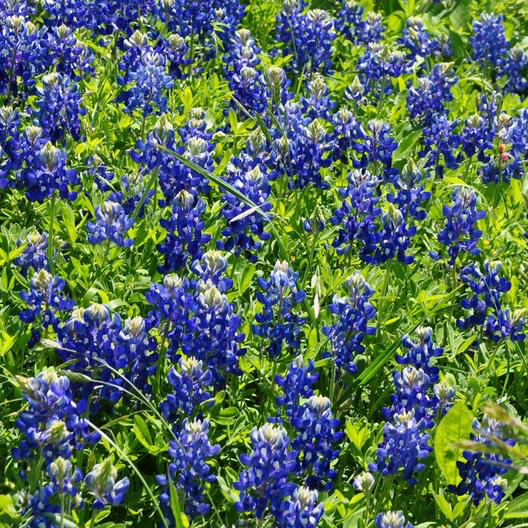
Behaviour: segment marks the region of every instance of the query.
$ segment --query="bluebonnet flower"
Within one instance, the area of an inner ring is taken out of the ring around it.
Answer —
[[[158,0],[157,5],[157,10],[162,21],[166,23],[170,32],[177,32],[182,36],[197,40],[200,44],[208,44],[208,41],[215,33],[226,45],[243,17],[246,7],[237,0],[205,0],[198,3],[193,0]],[[214,30],[213,23],[220,27],[219,31]]]
[[[419,78],[417,87],[410,86],[408,91],[407,100],[407,108],[409,113],[412,118],[420,118],[426,122],[430,122],[433,115],[446,114],[445,103],[454,99],[450,89],[457,83],[458,79],[454,74],[451,63],[441,63],[435,65],[428,76]]]
[[[285,128],[284,132],[274,131],[278,136],[273,145],[274,149],[273,169],[288,174],[289,188],[304,188],[309,185],[322,189],[329,188],[328,183],[322,179],[321,169],[330,166],[332,162],[333,142],[332,134],[326,131],[323,120],[318,118],[311,120],[304,118],[299,103],[288,102],[285,106]]]
[[[87,308],[74,310],[70,319],[57,329],[57,337],[62,346],[57,352],[63,361],[70,362],[69,369],[88,376],[97,381],[105,382],[94,392],[94,384],[86,383],[78,389],[83,393],[92,393],[93,399],[105,399],[115,403],[124,396],[121,386],[129,390],[130,383],[143,393],[148,394],[152,391],[147,379],[155,373],[158,356],[155,352],[157,342],[148,334],[153,322],[139,317],[128,319],[123,322],[117,314],[112,314],[106,305],[93,304]],[[120,371],[120,375],[113,371]]]
[[[432,197],[430,192],[424,190],[424,184],[418,185],[424,177],[422,173],[411,159],[404,167],[398,178],[394,178],[392,183],[397,191],[397,195],[391,192],[387,193],[387,201],[397,206],[400,211],[405,218],[411,217],[420,221],[426,217],[426,211],[420,207]]]
[[[298,486],[293,493],[291,499],[287,501],[287,505],[277,526],[280,528],[315,528],[323,516],[324,510],[323,504],[318,502],[318,491],[310,489],[304,486]]]
[[[443,355],[443,349],[435,347],[432,336],[432,329],[429,327],[420,327],[415,330],[418,337],[417,341],[412,341],[409,335],[405,335],[402,339],[402,344],[406,350],[404,355],[396,354],[395,359],[401,365],[411,365],[418,369],[422,369],[429,377],[432,383],[436,382],[438,378],[438,368],[430,364],[432,359]]]
[[[215,276],[199,280],[195,287],[193,311],[187,322],[185,333],[182,338],[181,350],[188,356],[193,356],[207,364],[213,375],[213,381],[216,386],[224,384],[224,374],[229,373],[239,375],[241,372],[238,366],[238,357],[245,353],[245,349],[238,347],[244,338],[244,334],[238,332],[242,319],[234,313],[233,306],[228,302],[225,293],[225,285],[231,283],[224,279],[220,279],[215,283]]]
[[[291,81],[288,78],[283,68],[273,65],[267,69],[265,74],[273,106],[276,111],[279,105],[285,105],[287,101],[293,98],[294,94],[289,89],[291,85]]]
[[[413,525],[411,523],[407,522],[401,511],[393,512],[395,511],[388,511],[384,513],[380,513],[376,516],[375,523],[377,528],[413,528]]]
[[[211,472],[211,468],[206,459],[216,456],[220,450],[220,445],[211,445],[208,438],[209,430],[209,422],[198,420],[191,421],[184,419],[181,429],[177,434],[177,439],[169,441],[169,455],[172,460],[168,467],[168,475],[157,475],[156,479],[158,483],[165,488],[160,497],[162,507],[171,527],[176,526],[172,513],[170,494],[167,488],[170,479],[178,492],[184,496],[184,512],[191,520],[200,515],[205,515],[210,511],[210,506],[206,501],[204,493],[205,484],[215,482],[216,478]]]
[[[386,44],[376,42],[369,43],[364,52],[358,59],[357,67],[361,75],[361,80],[366,92],[375,97],[383,96],[391,91],[390,79],[398,77],[404,73],[406,67],[405,56],[402,52],[391,50]]]
[[[167,232],[167,236],[157,247],[161,254],[165,256],[165,261],[158,269],[163,273],[178,271],[190,262],[201,258],[205,245],[210,239],[210,234],[203,234],[204,224],[202,217],[205,207],[205,203],[195,195],[183,190],[175,196],[172,205],[171,217],[167,220],[161,219],[160,224]]]
[[[86,114],[86,110],[81,107],[81,95],[77,87],[66,75],[62,75],[58,73],[51,73],[46,75],[42,78],[43,88],[37,88],[37,92],[38,96],[37,103],[38,110],[36,116],[41,127],[46,130],[53,142],[63,140],[67,133],[71,135],[73,139],[77,141],[81,138],[80,121],[79,116]]]
[[[62,294],[66,284],[64,280],[56,276],[51,275],[46,269],[40,269],[32,278],[29,283],[30,287],[30,292],[21,292],[20,296],[29,307],[18,314],[22,321],[27,324],[35,321],[38,316],[41,316],[41,323],[42,327],[46,328],[57,323],[57,316],[56,312],[68,311],[74,306],[74,302]]]
[[[333,482],[337,474],[331,467],[332,462],[339,456],[339,450],[335,446],[343,439],[343,433],[336,430],[341,422],[332,415],[330,400],[324,396],[311,396],[298,412],[292,417],[292,424],[298,433],[291,446],[297,451],[298,455],[297,459],[298,463],[297,472],[306,477],[306,483],[309,488],[328,491],[332,488]]]
[[[258,283],[261,290],[257,292],[257,299],[263,306],[263,310],[255,316],[258,325],[252,325],[253,333],[269,341],[268,352],[272,359],[278,357],[285,346],[292,350],[298,349],[300,342],[298,335],[305,320],[293,311],[294,307],[302,302],[306,295],[304,291],[297,288],[298,273],[295,273],[285,261],[277,261],[268,281],[258,277]]]
[[[524,167],[528,159],[528,111],[522,108],[516,117],[512,118],[506,114],[502,113],[498,116],[497,131],[498,139],[505,143],[499,143],[498,147],[499,155],[497,161],[493,160],[500,171],[500,180],[508,182],[510,178],[520,179],[524,173]],[[483,174],[484,183],[488,183],[485,179]]]
[[[255,253],[262,247],[261,241],[266,241],[270,239],[270,234],[265,231],[266,221],[262,214],[271,211],[271,203],[269,199],[271,192],[267,174],[262,172],[259,166],[246,171],[230,163],[227,169],[226,181],[234,187],[259,207],[259,211],[250,212],[251,208],[230,192],[223,193],[222,198],[226,205],[221,211],[229,224],[222,231],[223,239],[217,241],[217,248],[224,251],[234,250],[235,255],[244,252],[250,261],[256,261]]]
[[[249,30],[245,29],[240,29],[235,34],[226,67],[226,77],[230,88],[237,102],[241,103],[247,111],[261,113],[265,112],[270,94],[268,88],[267,81],[263,73],[256,68],[261,62],[258,56],[260,49],[256,46]],[[231,107],[238,109],[236,102]]]
[[[441,355],[444,350],[434,347],[431,328],[417,328],[418,341],[411,341],[407,334],[402,340],[404,346],[408,351],[405,356],[396,355],[397,362],[408,366],[401,371],[394,371],[393,378],[396,391],[391,397],[391,407],[383,408],[382,412],[387,421],[384,427],[384,441],[378,445],[376,462],[369,466],[371,471],[378,472],[385,476],[403,471],[403,478],[413,485],[417,483],[414,473],[422,471],[426,466],[420,461],[427,458],[432,449],[428,444],[429,436],[427,430],[433,427],[435,418],[444,414],[449,407],[454,393],[446,383],[433,385],[438,378],[438,369],[430,363],[433,358]]]
[[[307,97],[302,97],[303,112],[312,119],[319,118],[330,120],[332,116],[332,112],[336,105],[336,102],[331,101],[328,87],[323,76],[316,73],[308,84],[308,92]]]
[[[472,189],[465,187],[459,187],[454,190],[452,195],[453,201],[453,206],[444,205],[442,211],[446,221],[445,227],[438,233],[438,241],[448,247],[447,252],[449,256],[449,264],[453,267],[458,256],[462,253],[466,252],[473,256],[477,255],[481,252],[476,246],[480,239],[482,232],[476,228],[476,222],[485,217],[485,212],[476,208],[476,195]],[[438,258],[437,254],[433,253],[432,256]]]
[[[94,56],[93,52],[84,44],[77,40],[71,28],[63,24],[55,28],[47,34],[48,42],[48,49],[53,55],[53,61],[57,72],[63,75],[67,76],[75,81],[79,81],[87,75],[95,75],[95,70],[93,66]],[[78,12],[78,5],[75,11]],[[52,2],[56,5],[58,3]]]
[[[295,484],[289,482],[289,477],[295,470],[297,464],[296,459],[297,453],[291,449],[290,440],[286,431],[281,425],[268,423],[258,429],[255,427],[250,434],[252,450],[249,455],[243,454],[240,458],[245,468],[239,475],[239,479],[233,485],[240,493],[240,499],[234,504],[238,512],[255,512],[258,519],[261,519],[268,507],[277,520],[281,518],[283,507],[283,498],[292,495],[295,489]]]
[[[334,159],[347,164],[351,158],[352,152],[356,150],[356,146],[361,144],[361,140],[365,139],[365,132],[360,122],[354,116],[352,112],[342,107],[336,112],[332,118],[332,122],[334,129]]]
[[[382,226],[376,237],[376,245],[371,254],[363,256],[365,262],[375,264],[380,264],[392,259],[395,255],[399,261],[406,265],[410,264],[414,261],[414,257],[407,255],[406,252],[409,246],[411,237],[415,235],[417,229],[416,226],[408,226],[401,211],[395,207],[389,207],[387,211],[381,214],[381,222]]]
[[[476,154],[479,161],[486,162],[490,158],[484,153],[493,147],[493,141],[495,134],[495,126],[492,120],[491,126],[487,119],[479,114],[475,114],[467,119],[463,130],[460,137],[462,148],[466,156],[470,157]]]
[[[436,411],[439,416],[444,416],[452,405],[455,393],[451,385],[444,380],[434,385],[433,389],[435,401],[435,407]]]
[[[166,107],[167,98],[164,92],[172,88],[174,84],[172,78],[167,72],[167,62],[166,57],[148,44],[145,37],[137,31],[132,36],[130,40],[126,41],[129,47],[120,65],[120,69],[125,75],[118,78],[118,82],[124,86],[131,85],[119,94],[117,100],[125,104],[124,112],[132,113],[138,107],[145,116],[155,111],[155,106],[163,113]]]
[[[108,505],[116,506],[122,503],[129,487],[129,480],[127,476],[120,480],[117,480],[117,469],[114,467],[110,458],[106,458],[104,462],[94,465],[93,469],[85,476],[85,483],[89,492],[94,498],[91,508],[101,509]]]
[[[152,11],[154,2],[153,0],[107,0],[104,2],[89,2],[89,13],[87,19],[88,27],[96,34],[110,35],[112,33],[121,31],[129,35],[138,18],[147,15]]]
[[[356,144],[355,149],[362,157],[353,161],[354,168],[366,168],[369,163],[374,163],[378,162],[384,165],[384,178],[389,182],[397,174],[396,170],[392,168],[392,156],[398,145],[391,135],[390,127],[388,123],[377,119],[373,119],[368,122],[365,130],[365,134],[362,143]]]
[[[168,372],[167,379],[171,386],[174,392],[167,395],[167,399],[160,404],[160,406],[163,416],[167,419],[171,419],[180,410],[188,416],[192,415],[195,409],[204,402],[211,398],[211,394],[205,389],[212,384],[212,375],[209,369],[204,370],[202,362],[191,356],[187,359],[181,358],[179,362],[179,372],[172,368]]]
[[[329,307],[330,311],[337,319],[332,326],[323,326],[323,331],[329,341],[331,348],[330,356],[334,359],[336,365],[350,373],[356,372],[355,356],[364,352],[365,348],[362,343],[365,336],[375,334],[375,327],[369,326],[369,322],[376,314],[374,307],[368,301],[374,292],[367,283],[361,274],[357,272],[348,277],[344,284],[348,293],[348,297],[340,297],[335,294]]]
[[[149,331],[151,327],[150,321],[144,319],[140,316],[125,320],[123,327],[117,336],[115,345],[113,366],[117,369],[123,369],[126,377],[135,387],[145,394],[151,394],[152,388],[148,382],[148,378],[154,374],[157,368],[156,363],[159,356],[155,352],[157,345],[155,339],[149,336]]]
[[[528,65],[528,54],[518,47],[514,47],[509,50],[508,55],[501,68],[501,74],[506,77],[506,81],[505,90],[520,94],[525,92],[528,87],[528,81],[526,78],[526,68]]]
[[[411,484],[415,484],[416,480],[412,474],[425,470],[425,465],[420,461],[428,457],[432,449],[428,446],[429,434],[425,432],[429,425],[426,418],[416,419],[414,408],[409,411],[404,410],[393,414],[392,421],[384,423],[384,441],[379,444],[376,454],[377,460],[375,464],[370,464],[369,469],[374,472],[379,472],[384,476],[396,473],[403,469],[403,478]]]
[[[77,467],[73,466],[70,460],[59,457],[48,466],[48,473],[51,478],[53,488],[60,493],[67,494],[73,501],[73,502],[78,504],[80,500],[79,491],[79,486],[83,479],[82,471]]]
[[[220,251],[210,250],[204,254],[202,258],[193,262],[190,267],[193,272],[200,277],[201,282],[209,281],[217,287],[221,293],[227,292],[233,285],[233,280],[224,275],[228,264],[227,259]]]
[[[300,404],[301,398],[308,399],[313,395],[313,386],[319,377],[319,373],[315,371],[314,363],[310,360],[306,366],[303,357],[300,355],[293,360],[289,366],[285,377],[278,375],[275,378],[275,382],[282,390],[284,396],[277,396],[276,400],[278,405],[286,405],[286,413],[290,420],[299,412],[303,410]]]
[[[372,11],[368,13],[364,21],[364,9],[359,3],[354,0],[344,0],[336,22],[336,28],[350,41],[354,44],[367,44],[380,41],[383,38],[384,28],[380,14]]]
[[[353,482],[353,486],[356,491],[363,493],[366,495],[370,494],[374,487],[375,483],[375,477],[369,471],[364,471],[354,478]]]
[[[69,381],[66,376],[59,376],[53,368],[47,368],[33,378],[25,378],[18,376],[17,381],[22,391],[24,399],[28,403],[28,408],[19,414],[16,424],[24,437],[17,447],[13,449],[13,457],[18,460],[28,460],[33,456],[43,455],[49,464],[58,457],[70,458],[74,449],[81,449],[84,443],[91,444],[95,443],[100,439],[98,434],[89,432],[87,423],[82,416],[86,409],[86,400],[81,400],[75,403]]]
[[[387,420],[392,420],[394,416],[404,411],[413,411],[414,415],[417,420],[424,419],[428,429],[434,425],[430,416],[429,409],[434,406],[434,402],[430,397],[428,391],[432,384],[431,380],[427,373],[421,368],[418,369],[413,366],[408,366],[401,371],[395,370],[393,373],[393,382],[395,389],[395,393],[391,395],[391,401],[393,405],[391,408],[383,408],[382,412]]]
[[[454,132],[457,125],[457,121],[451,121],[444,115],[433,114],[429,122],[424,125],[422,129],[421,148],[417,155],[426,158],[426,167],[434,168],[437,177],[442,177],[444,173],[444,168],[454,169],[458,168],[461,158],[461,154],[456,154],[456,150],[460,144],[460,136]]]
[[[63,25],[71,26],[75,28],[86,27],[90,27],[91,23],[90,16],[89,3],[85,1],[73,0],[63,0],[59,3],[54,0],[44,0],[43,5],[46,15],[47,22],[56,27]]]
[[[478,450],[478,444],[475,451],[463,451],[464,461],[457,461],[457,467],[462,481],[456,486],[449,486],[449,490],[459,495],[469,494],[474,504],[478,506],[481,501],[487,497],[492,501],[499,504],[505,495],[505,489],[507,482],[502,476],[507,472],[512,463],[511,459],[505,458],[502,454],[490,453],[484,453]],[[516,442],[503,436],[501,423],[488,418],[482,425],[476,419],[472,424],[475,432],[470,435],[470,440],[491,448],[496,447],[499,441],[511,447]]]
[[[189,281],[173,274],[174,275],[166,275],[163,279],[163,284],[153,284],[145,295],[146,299],[154,308],[149,314],[152,326],[162,327],[162,339],[168,339],[167,356],[174,363],[178,362],[179,357],[178,352],[183,337],[190,308],[193,302],[192,296],[189,292]]]
[[[450,55],[450,50],[448,42],[442,42],[441,38],[432,37],[425,27],[423,21],[417,17],[409,17],[406,21],[405,25],[402,31],[402,36],[399,41],[408,51],[408,61],[413,64],[417,57],[426,58],[431,56],[434,57],[441,55]]]
[[[104,242],[114,242],[116,245],[127,248],[133,246],[133,240],[124,238],[134,223],[134,219],[127,216],[120,203],[110,201],[106,201],[100,206],[96,206],[96,223],[87,222],[87,229],[89,233],[88,240],[91,244],[98,244]]]
[[[69,186],[78,184],[79,180],[75,170],[66,168],[66,152],[55,147],[49,140],[40,150],[33,151],[26,159],[27,166],[22,170],[20,184],[25,186],[27,199],[32,202],[41,202],[52,195],[57,189],[61,198],[69,200],[75,200],[76,193],[69,190]],[[42,129],[35,127],[29,127],[25,130],[28,141],[27,146],[28,150],[33,143],[42,144]]]
[[[302,14],[305,6],[304,0],[284,0],[281,13],[278,15],[276,28],[277,34],[277,40],[286,44],[282,55],[293,55],[291,66],[293,70],[299,73],[303,71],[307,73],[316,72],[328,73],[332,67],[331,57],[332,43],[336,36],[333,20],[327,11],[320,9],[309,10],[306,14]]]
[[[191,59],[186,57],[189,50],[188,46],[183,37],[178,34],[172,34],[162,41],[163,52],[168,62],[168,72],[173,78],[180,79],[186,78],[186,68],[191,63]]]
[[[356,106],[365,100],[366,91],[358,75],[356,75],[349,86],[345,90],[344,95],[345,99],[349,101]]]
[[[13,14],[4,18],[0,27],[0,93],[6,93],[16,95],[20,92],[25,93],[31,92],[35,85],[35,77],[47,70],[50,64],[43,36],[44,30],[38,30],[34,24],[22,14]],[[22,80],[20,84],[17,79]]]
[[[206,120],[206,115],[204,109],[198,107],[191,110],[186,125],[179,130],[180,136],[185,145],[182,155],[190,161],[198,165],[209,172],[213,172],[213,154],[215,145],[212,139],[212,133],[208,131],[209,126]],[[209,192],[209,180],[199,173],[180,164],[181,179],[186,183],[185,189],[192,188],[201,193],[206,194]]]
[[[138,218],[143,218],[147,207],[155,193],[155,189],[148,189],[145,181],[144,174],[141,171],[123,175],[119,183],[121,184],[122,190],[112,192],[108,195],[107,200],[121,204],[126,215],[131,216],[135,211]],[[113,179],[114,174],[110,172],[101,164],[98,164],[92,169],[100,190],[107,191],[112,188],[107,184]]]
[[[484,264],[484,273],[482,273],[478,265],[474,263],[463,268],[460,273],[461,280],[469,286],[472,292],[471,296],[461,300],[461,306],[467,310],[471,310],[470,315],[457,321],[458,327],[463,330],[475,327],[482,327],[485,335],[497,343],[501,339],[508,338],[514,341],[523,341],[526,337],[523,332],[526,321],[523,310],[518,310],[512,313],[509,308],[503,309],[501,301],[502,294],[510,290],[512,284],[503,277],[498,276],[502,265],[498,262],[491,263],[487,261]]]
[[[502,16],[486,13],[482,13],[479,19],[473,21],[472,28],[472,34],[469,39],[469,43],[472,49],[472,59],[484,65],[488,65],[494,67],[500,67],[507,56],[509,43],[506,40],[504,29]]]
[[[45,269],[49,271],[49,265],[47,256],[48,242],[48,237],[47,233],[33,232],[26,237],[26,245],[21,254],[14,260],[14,264],[20,267],[22,275],[26,276],[30,267],[37,272],[41,269]],[[17,243],[18,247],[24,243],[19,239]]]
[[[201,180],[196,177],[190,178],[189,171],[185,170],[180,162],[170,154],[157,147],[162,146],[182,155],[184,151],[182,147],[176,145],[174,129],[166,115],[162,115],[148,134],[145,142],[138,140],[136,144],[137,151],[132,149],[129,153],[132,159],[141,166],[140,170],[146,174],[154,172],[158,173],[160,186],[165,198],[160,204],[164,206],[172,203],[173,199],[183,189],[195,189]]]
[[[23,157],[20,155],[21,151],[21,144],[23,140],[21,133],[19,132],[20,120],[19,112],[10,106],[2,106],[0,109],[0,190],[16,185],[14,180],[8,177],[12,174],[17,172],[23,166]]]
[[[381,209],[377,206],[379,199],[376,195],[376,187],[379,183],[378,179],[367,170],[353,170],[348,175],[348,187],[339,189],[339,194],[343,201],[339,209],[335,210],[330,220],[332,224],[340,226],[338,233],[332,243],[338,254],[347,253],[356,241],[359,245],[360,258],[365,259],[371,253],[375,243],[374,233],[377,229],[376,219],[381,213]]]

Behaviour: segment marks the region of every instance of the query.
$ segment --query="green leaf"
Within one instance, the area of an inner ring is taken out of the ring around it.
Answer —
[[[70,241],[73,245],[76,241],[78,236],[78,234],[75,223],[75,219],[73,211],[69,204],[64,201],[61,204],[61,213],[63,224],[66,229]]]
[[[505,515],[505,518],[509,519],[518,518],[516,519],[524,518],[528,518],[528,492],[527,492],[517,497],[508,504]]]
[[[184,524],[182,519],[182,515],[180,505],[177,491],[173,483],[172,479],[168,478],[169,483],[170,503],[174,519],[175,520],[176,528],[184,528]]]
[[[456,353],[459,354],[464,352],[474,343],[477,338],[477,336],[475,335],[471,335],[471,336],[461,343],[456,350]]]
[[[409,133],[404,136],[400,142],[397,149],[394,153],[393,157],[394,161],[407,160],[422,134],[421,130],[417,130]]]
[[[449,521],[453,521],[454,518],[453,513],[451,506],[447,500],[443,495],[440,495],[434,494],[435,501],[437,505],[440,510]]]
[[[466,406],[464,402],[457,402],[448,412],[439,423],[434,440],[434,451],[437,464],[448,484],[456,485],[459,479],[458,471],[456,465],[457,460],[462,450],[452,445],[463,440],[467,440],[472,431],[473,416]]]
[[[224,478],[219,475],[217,477],[217,483],[219,484],[221,492],[224,496],[229,502],[234,503],[239,500],[239,494],[234,490],[228,486]]]

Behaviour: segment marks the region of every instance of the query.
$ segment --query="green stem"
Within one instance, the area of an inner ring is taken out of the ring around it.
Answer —
[[[50,210],[50,219],[48,239],[48,260],[51,274],[55,273],[54,272],[54,263],[53,259],[54,243],[54,230],[56,207],[56,193],[54,192],[51,199]]]
[[[168,523],[163,513],[159,504],[159,500],[157,500],[141,472],[122,449],[103,431],[91,422],[90,420],[86,419],[86,423],[95,431],[112,447],[113,447],[120,457],[125,460],[135,473],[143,485],[145,490],[149,496],[153,505],[160,517],[164,528],[169,528]]]
[[[60,528],[64,528],[64,493],[60,493],[60,507],[61,511],[60,516]]]
[[[89,523],[89,528],[93,528],[93,527],[95,524],[95,519],[97,512],[98,511],[94,508],[92,508],[92,512]]]

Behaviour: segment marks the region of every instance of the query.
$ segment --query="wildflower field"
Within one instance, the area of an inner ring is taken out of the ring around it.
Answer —
[[[528,1],[515,0],[0,0],[0,528],[483,528],[528,526],[528,399],[528,362],[525,335],[528,319]]]

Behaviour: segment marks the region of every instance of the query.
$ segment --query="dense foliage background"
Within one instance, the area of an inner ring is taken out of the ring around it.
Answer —
[[[521,0],[385,0],[381,1],[227,0],[0,0],[0,438],[0,526],[43,528],[234,526],[382,528],[527,526],[528,504],[524,474],[527,371],[526,348],[528,193],[525,172],[528,155],[528,6]]]

